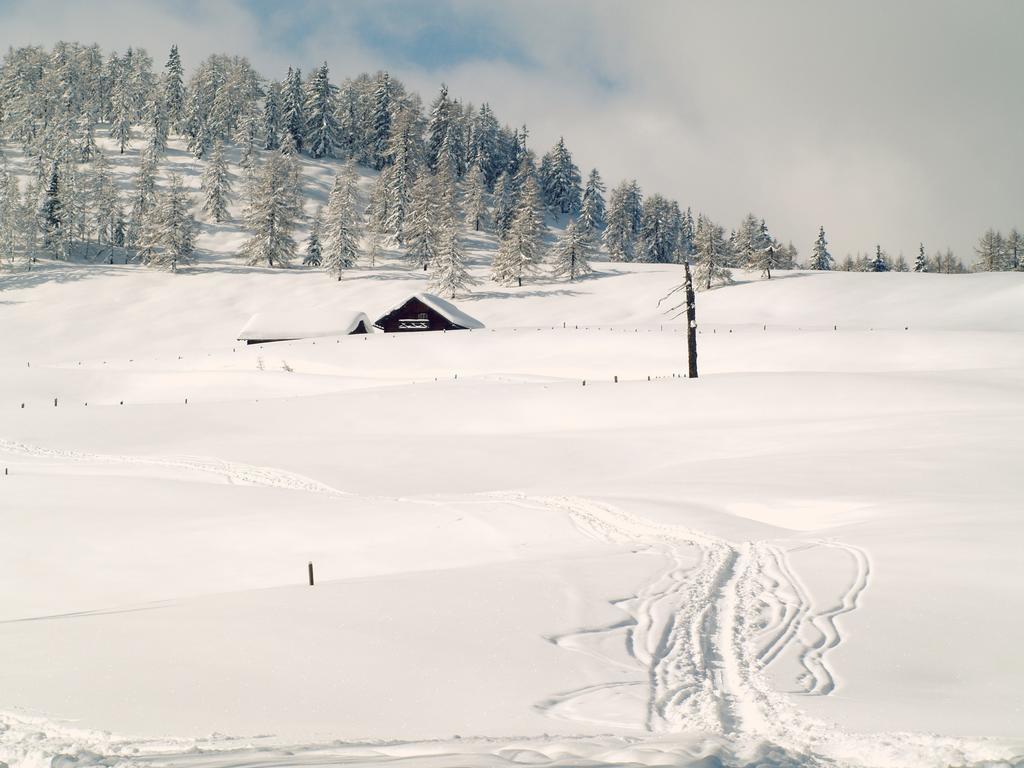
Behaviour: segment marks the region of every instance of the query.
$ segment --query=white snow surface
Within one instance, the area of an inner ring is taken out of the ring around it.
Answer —
[[[202,226],[200,263],[173,275],[130,265],[40,263],[30,272],[0,271],[0,641],[0,760],[10,766],[245,766],[389,764],[407,766],[995,766],[1024,762],[1024,578],[1021,458],[1024,454],[1024,274],[921,275],[784,273],[768,282],[741,272],[739,284],[698,295],[701,379],[686,380],[684,327],[657,303],[681,278],[678,266],[595,263],[596,275],[573,284],[531,279],[521,288],[499,288],[486,280],[492,236],[467,235],[477,290],[456,302],[487,326],[467,333],[342,336],[249,346],[236,342],[238,328],[254,313],[324,306],[374,308],[425,290],[427,278],[394,253],[333,280],[318,270],[246,268],[232,256],[244,234],[236,223]],[[310,197],[326,194],[335,165],[304,160]],[[195,162],[176,149],[171,158],[195,181]],[[314,562],[317,585],[306,585],[307,562]]]
[[[238,340],[273,341],[306,339],[350,335],[362,323],[367,333],[374,331],[373,326],[366,313],[341,310],[330,307],[319,307],[303,311],[278,311],[258,312],[249,319],[238,334]]]

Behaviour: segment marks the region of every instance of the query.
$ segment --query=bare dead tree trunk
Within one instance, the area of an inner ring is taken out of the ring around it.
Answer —
[[[697,361],[697,329],[695,307],[695,298],[689,262],[685,261],[685,291],[687,326],[688,360],[688,378],[698,378]]]

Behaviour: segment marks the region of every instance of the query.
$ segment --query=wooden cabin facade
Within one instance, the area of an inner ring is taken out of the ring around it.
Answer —
[[[387,333],[406,332],[463,330],[483,327],[482,323],[466,314],[448,302],[430,294],[415,294],[398,306],[378,319],[373,325]]]

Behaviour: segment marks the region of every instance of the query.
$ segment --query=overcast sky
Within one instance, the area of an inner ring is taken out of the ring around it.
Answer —
[[[307,69],[325,59],[337,80],[365,71],[390,70],[430,102],[443,80],[453,96],[476,104],[488,100],[503,123],[529,125],[531,147],[541,154],[562,134],[582,170],[597,166],[609,185],[636,177],[646,193],[659,192],[707,213],[730,229],[750,210],[765,218],[775,234],[807,253],[820,225],[825,226],[835,256],[882,247],[912,259],[921,240],[929,251],[949,246],[967,261],[982,230],[1024,225],[1024,2],[1005,0],[824,1],[816,0],[685,2],[470,2],[466,0],[333,2],[104,0],[60,3],[47,0],[0,0],[0,29],[7,44],[50,44],[59,39],[97,42],[108,50],[144,46],[161,67],[170,43],[178,43],[187,68],[212,51],[245,55],[268,77],[280,78],[289,64]]]

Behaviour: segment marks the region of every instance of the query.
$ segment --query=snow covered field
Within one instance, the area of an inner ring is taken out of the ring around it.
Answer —
[[[699,295],[701,380],[685,380],[685,338],[657,301],[682,278],[676,266],[596,263],[596,277],[572,284],[541,280],[505,290],[486,282],[458,305],[487,326],[472,332],[355,336],[248,346],[234,340],[252,313],[331,305],[377,317],[426,283],[390,256],[381,268],[353,270],[339,284],[316,272],[243,267],[230,255],[239,235],[227,225],[203,228],[201,264],[176,275],[121,265],[52,264],[0,279],[0,643],[0,760],[14,765],[254,765],[395,763],[403,765],[952,765],[1010,763],[1024,755],[1024,561],[1021,556],[1024,436],[1024,274],[783,274],[768,283],[740,273],[741,284]],[[472,250],[481,279],[492,242],[482,235]],[[317,586],[305,585],[307,561],[315,562]]]

